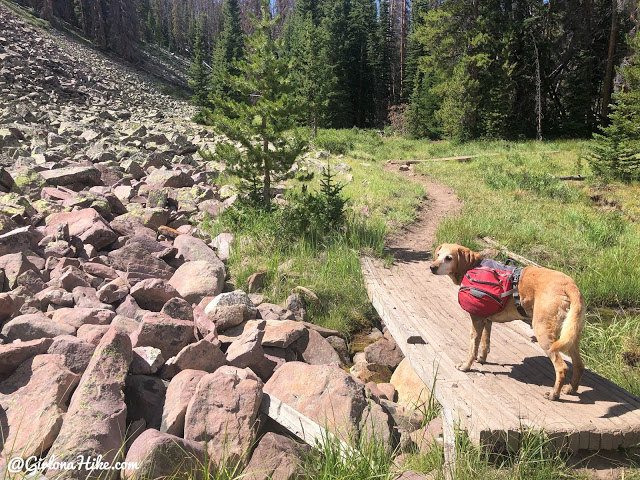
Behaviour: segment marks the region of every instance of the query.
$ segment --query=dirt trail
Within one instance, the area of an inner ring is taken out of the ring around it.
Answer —
[[[426,200],[420,205],[416,221],[388,239],[386,250],[399,262],[413,262],[431,259],[431,250],[434,242],[437,229],[441,221],[448,216],[457,214],[461,209],[462,203],[450,188],[425,175],[417,174],[412,171],[401,171],[398,165],[386,164],[384,167],[386,171],[395,173],[423,185],[426,191]]]

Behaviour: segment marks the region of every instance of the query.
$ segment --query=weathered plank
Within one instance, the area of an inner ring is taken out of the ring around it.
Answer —
[[[259,410],[280,425],[311,446],[316,447],[324,445],[327,438],[338,443],[341,449],[340,455],[347,457],[354,454],[354,450],[346,443],[333,434],[287,404],[281,401],[272,395],[263,392],[262,402]]]
[[[508,249],[489,237],[483,237],[482,240],[491,246],[502,251],[504,253],[515,260],[525,265],[531,266],[538,267],[542,268],[542,266],[520,255],[510,251]]]

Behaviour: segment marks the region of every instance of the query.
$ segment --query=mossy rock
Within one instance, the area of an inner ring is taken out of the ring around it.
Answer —
[[[11,192],[0,196],[0,214],[11,216],[19,215],[25,217],[30,217],[37,213],[28,198],[15,192]]]
[[[40,194],[43,187],[47,186],[47,181],[39,173],[32,169],[27,167],[23,167],[13,172],[12,176],[14,181],[14,187],[12,188],[12,192],[28,196],[30,199],[35,200],[40,198]]]

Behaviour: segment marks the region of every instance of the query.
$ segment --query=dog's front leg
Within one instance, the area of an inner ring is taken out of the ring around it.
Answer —
[[[476,360],[479,346],[486,320],[485,318],[471,316],[472,323],[471,328],[471,337],[468,357],[466,361],[456,366],[456,368],[462,371],[469,371],[474,361]]]
[[[485,363],[487,357],[490,351],[490,339],[492,324],[490,320],[486,319],[481,339],[479,354],[477,358],[478,363]]]

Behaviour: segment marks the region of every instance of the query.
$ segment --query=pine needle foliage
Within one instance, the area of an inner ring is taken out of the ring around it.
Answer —
[[[632,50],[636,52],[630,64],[622,68],[621,73],[625,81],[625,88],[615,95],[616,104],[612,105],[611,112],[608,117],[609,124],[601,129],[602,133],[594,134],[595,141],[588,159],[592,169],[597,176],[607,179],[613,179],[625,182],[640,180],[640,35],[636,34],[629,42]]]
[[[239,75],[226,72],[225,79],[231,89],[232,95],[212,95],[216,108],[212,115],[212,124],[227,138],[216,147],[216,156],[227,164],[233,172],[246,182],[254,182],[257,177],[262,179],[261,203],[267,211],[271,205],[272,182],[277,181],[285,175],[302,152],[306,149],[307,141],[295,127],[295,117],[298,107],[293,96],[290,78],[290,63],[281,56],[281,41],[274,38],[279,19],[270,17],[268,0],[263,0],[261,4],[261,16],[252,18],[254,32],[245,39],[246,49],[245,58],[234,63]]]

